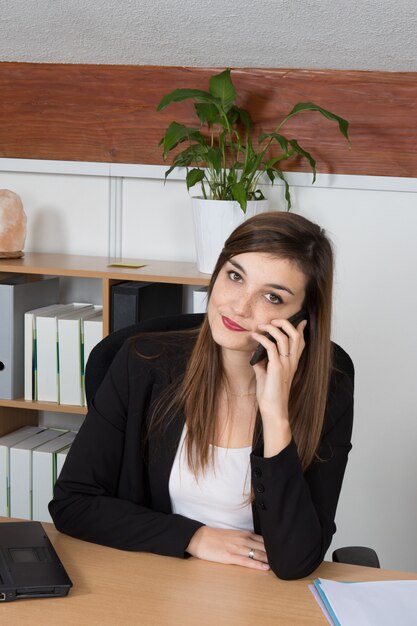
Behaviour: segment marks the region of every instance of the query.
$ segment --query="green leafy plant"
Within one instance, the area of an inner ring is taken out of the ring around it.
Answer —
[[[187,143],[187,147],[175,155],[171,167],[165,172],[165,180],[176,167],[187,167],[186,183],[188,190],[200,182],[203,198],[208,199],[237,201],[245,213],[248,200],[260,200],[265,198],[259,186],[261,177],[265,172],[272,184],[276,178],[283,180],[288,211],[292,207],[289,185],[281,168],[282,164],[290,158],[298,156],[307,160],[312,170],[314,184],[316,177],[316,161],[308,151],[302,148],[295,138],[288,138],[281,133],[281,128],[292,117],[306,111],[315,111],[338,124],[340,132],[348,140],[348,121],[311,102],[297,103],[271,133],[260,133],[256,145],[252,137],[253,122],[248,112],[236,105],[237,94],[230,75],[230,68],[209,78],[209,91],[194,89],[176,89],[163,97],[157,108],[159,112],[172,103],[192,99],[200,127],[191,128],[174,121],[168,127],[159,144],[163,146],[163,159],[167,160],[169,153],[180,144]],[[278,149],[278,153],[271,156],[270,148]]]

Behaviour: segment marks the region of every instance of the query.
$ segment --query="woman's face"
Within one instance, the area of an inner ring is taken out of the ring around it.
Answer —
[[[249,333],[259,330],[257,325],[268,323],[276,319],[286,319],[301,309],[304,301],[306,284],[306,276],[291,262],[266,253],[245,253],[235,256],[222,267],[215,282],[208,305],[208,319],[214,341],[224,349],[253,352],[257,344]]]

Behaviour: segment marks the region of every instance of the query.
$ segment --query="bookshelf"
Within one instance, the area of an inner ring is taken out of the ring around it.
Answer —
[[[1,259],[0,264],[0,274],[23,274],[27,276],[49,276],[90,279],[98,279],[101,283],[103,314],[103,330],[104,336],[109,333],[110,323],[110,287],[122,281],[136,281],[170,283],[195,286],[207,286],[210,278],[207,274],[199,273],[195,263],[141,259],[126,259],[91,256],[28,252],[21,259]],[[20,398],[12,400],[0,399],[0,435],[26,424],[37,425],[39,411],[49,411],[66,414],[85,414],[87,408],[46,402],[32,402]]]

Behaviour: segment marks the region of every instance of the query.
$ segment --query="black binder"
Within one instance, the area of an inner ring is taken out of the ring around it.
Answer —
[[[111,304],[110,327],[112,332],[148,319],[182,314],[182,302],[183,286],[178,284],[128,281],[111,286]]]

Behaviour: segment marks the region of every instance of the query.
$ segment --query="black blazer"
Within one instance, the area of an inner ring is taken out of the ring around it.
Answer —
[[[150,552],[183,558],[187,556],[186,548],[201,522],[172,513],[168,486],[171,469],[184,424],[184,415],[177,415],[159,437],[147,435],[150,408],[169,384],[181,377],[194,340],[181,338],[182,343],[162,346],[149,336],[140,341],[140,353],[158,357],[148,360],[137,353],[134,341],[128,340],[116,356],[92,403],[85,420],[72,446],[55,487],[50,513],[58,530],[78,538],[126,550]],[[263,536],[271,569],[281,578],[291,579],[309,575],[322,561],[335,531],[334,517],[349,452],[353,417],[353,367],[350,358],[341,348],[333,344],[335,369],[332,375],[319,458],[303,473],[294,441],[275,457],[263,458],[261,449],[253,450],[251,456],[251,474],[255,498],[253,514],[255,532]]]

